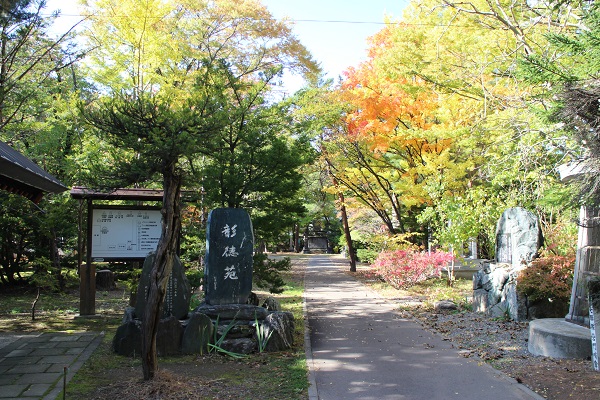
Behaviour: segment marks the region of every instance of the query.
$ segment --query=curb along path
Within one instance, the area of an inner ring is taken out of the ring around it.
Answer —
[[[89,357],[103,339],[101,334],[85,332],[87,333],[50,333],[3,336],[0,342],[0,399],[32,399],[55,400],[63,390],[64,368],[67,367],[67,382],[73,377],[75,373]]]
[[[312,255],[309,259],[305,274],[305,298],[308,326],[307,361],[310,371],[311,388],[309,392],[310,400],[369,399],[375,400],[392,399],[422,400],[539,399],[543,399],[529,389],[483,363],[461,357],[449,343],[442,340],[440,336],[427,331],[415,321],[403,318],[395,310],[397,305],[387,301],[344,272],[348,267],[348,262],[338,256],[322,255]]]

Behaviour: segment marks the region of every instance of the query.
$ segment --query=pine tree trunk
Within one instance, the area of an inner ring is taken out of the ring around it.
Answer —
[[[158,370],[158,365],[156,343],[157,332],[161,314],[161,306],[164,300],[169,276],[172,270],[175,257],[180,229],[180,200],[181,180],[173,163],[165,168],[163,175],[163,186],[164,192],[163,196],[161,237],[157,246],[156,255],[150,278],[147,302],[143,319],[142,332],[142,366],[144,380],[152,380]]]

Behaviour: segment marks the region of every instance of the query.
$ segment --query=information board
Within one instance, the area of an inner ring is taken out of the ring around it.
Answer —
[[[161,233],[161,215],[160,210],[148,209],[112,209],[94,208],[92,214],[92,259],[129,258],[144,258],[151,252],[156,250]]]

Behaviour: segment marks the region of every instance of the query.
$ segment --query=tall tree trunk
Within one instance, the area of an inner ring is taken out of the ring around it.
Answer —
[[[334,186],[338,192],[338,196],[340,204],[340,210],[342,217],[342,221],[344,230],[344,234],[349,255],[350,259],[350,272],[356,272],[356,256],[354,248],[352,242],[348,220],[345,204],[345,198],[343,192],[339,189],[339,185],[338,181],[336,177],[331,171],[331,162],[326,158],[329,173],[332,178],[332,182]]]
[[[340,210],[341,212],[343,227],[347,246],[350,259],[350,272],[356,272],[356,256],[354,248],[352,242],[348,219],[345,204],[345,199],[343,194],[340,190],[339,192]]]
[[[180,200],[181,178],[177,173],[175,163],[167,165],[163,174],[163,193],[161,237],[158,244],[150,278],[148,296],[142,326],[142,364],[144,380],[150,380],[154,378],[158,368],[156,341],[157,332],[161,314],[161,306],[164,300],[169,276],[172,270],[177,248],[178,239],[181,225]]]
[[[65,286],[64,279],[62,274],[58,244],[58,240],[56,230],[52,229],[51,233],[50,244],[52,264],[52,270],[56,280],[57,285],[60,291],[64,291]]]
[[[84,222],[84,216],[85,204],[83,199],[79,200],[77,211],[78,213],[77,231],[78,229],[77,238],[77,271],[79,275],[83,261],[83,256],[86,249],[84,248],[85,244],[84,238],[86,237],[84,230],[85,225],[87,221]]]
[[[301,251],[300,246],[300,227],[299,223],[295,223],[294,230],[294,251],[295,253],[299,253]]]

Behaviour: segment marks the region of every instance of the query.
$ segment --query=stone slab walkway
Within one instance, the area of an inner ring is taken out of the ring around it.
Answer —
[[[49,333],[18,335],[0,334],[0,400],[21,399],[32,399],[55,400],[62,393],[66,367],[66,380],[69,381],[97,347],[102,339],[102,334],[85,332],[83,333]]]
[[[384,299],[344,272],[348,267],[348,262],[338,256],[312,255],[309,259],[305,277],[305,298],[309,332],[307,343],[307,358],[312,384],[309,393],[310,400],[337,400],[341,399],[384,400],[449,400],[513,399],[524,400],[543,399],[539,395],[482,362],[461,357],[449,342],[443,341],[441,337],[426,330],[414,320],[402,318],[396,310],[397,305]]]

